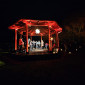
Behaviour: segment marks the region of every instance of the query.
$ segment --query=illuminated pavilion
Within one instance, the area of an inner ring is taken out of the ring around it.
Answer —
[[[52,44],[53,46],[51,38],[55,39],[53,37],[55,34],[55,38],[56,48],[59,48],[59,41],[58,34],[62,32],[62,28],[56,23],[56,21],[41,20],[36,20],[26,19],[22,19],[16,22],[16,23],[11,26],[8,27],[10,28],[8,29],[15,30],[15,51],[17,51],[17,33],[20,33],[18,34],[23,35],[23,33],[25,33],[26,39],[26,52],[30,51],[28,49],[28,35],[29,37],[30,35],[32,40],[32,36],[37,36],[41,36],[41,42],[42,40],[42,36],[48,36],[49,47],[49,51],[52,51]],[[39,33],[36,33],[37,32]]]

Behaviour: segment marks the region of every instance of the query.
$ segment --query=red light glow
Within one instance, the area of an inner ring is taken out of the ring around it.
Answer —
[[[56,21],[41,20],[36,20],[26,19],[22,19],[20,20],[8,28],[11,29],[15,29],[15,50],[17,50],[17,33],[22,34],[22,36],[24,31],[26,34],[26,52],[28,52],[28,36],[41,36],[41,40],[42,40],[42,36],[48,36],[49,47],[49,51],[52,51],[52,43],[53,37],[52,39],[53,36],[51,35],[56,34],[56,42],[59,42],[59,41],[58,38],[58,33],[61,32],[62,32],[62,28],[58,25]],[[58,44],[57,46],[59,47],[59,43]]]

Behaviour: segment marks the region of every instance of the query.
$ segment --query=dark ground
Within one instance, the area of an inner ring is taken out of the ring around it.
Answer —
[[[26,84],[31,85],[29,84],[34,85],[38,85],[36,84],[43,85],[62,85],[60,84],[65,85],[80,85],[84,84],[85,76],[85,58],[84,54],[80,53],[82,54],[71,54],[51,55],[37,56],[33,56],[29,57],[25,56],[21,57],[21,58],[17,56],[10,56],[6,55],[6,56],[4,55],[0,57],[0,61],[1,60],[5,62],[5,65],[0,66],[0,83],[9,85],[9,84],[14,85],[24,85]]]

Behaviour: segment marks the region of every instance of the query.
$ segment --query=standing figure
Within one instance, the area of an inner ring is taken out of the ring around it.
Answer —
[[[32,51],[32,41],[30,41],[30,51]]]
[[[24,48],[24,42],[22,40],[22,48]]]
[[[32,40],[28,39],[28,43],[30,46],[30,41]]]
[[[39,48],[39,41],[37,41],[37,48]]]
[[[41,44],[39,40],[38,43],[39,48],[40,48],[40,44]]]
[[[35,46],[35,41],[33,39],[32,44],[33,49]]]
[[[28,50],[30,50],[30,38],[28,38]]]
[[[45,48],[48,49],[48,43],[45,43]]]
[[[36,50],[36,41],[34,41],[34,47]]]
[[[41,43],[43,49],[44,47],[44,41],[42,39]]]
[[[36,50],[38,47],[38,42],[36,40]]]

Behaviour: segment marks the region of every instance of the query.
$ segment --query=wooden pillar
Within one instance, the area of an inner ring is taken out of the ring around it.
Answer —
[[[15,51],[17,51],[17,29],[15,29]]]
[[[41,35],[41,49],[42,47],[42,33]]]
[[[49,51],[51,51],[50,44],[51,44],[50,39],[50,27],[49,30]]]
[[[28,26],[26,22],[26,51],[28,54]]]
[[[59,49],[59,36],[58,38],[58,51]],[[58,32],[57,35],[58,37]]]
[[[59,49],[59,43],[58,32],[56,30],[56,40],[58,51]]]
[[[52,39],[51,41],[51,49],[50,49],[52,52]],[[52,34],[51,37],[52,38]]]

